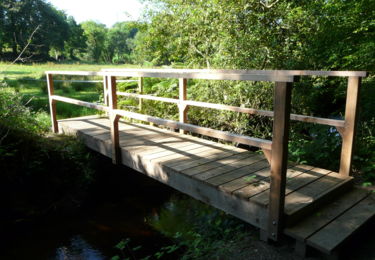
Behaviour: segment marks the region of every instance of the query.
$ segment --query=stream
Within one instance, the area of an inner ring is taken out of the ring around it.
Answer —
[[[172,245],[172,241],[157,231],[148,223],[150,219],[154,219],[161,207],[167,203],[176,192],[170,188],[153,180],[133,171],[129,168],[121,167],[121,170],[126,172],[109,173],[107,177],[101,178],[90,193],[88,201],[81,207],[73,213],[62,216],[50,216],[38,221],[30,223],[19,223],[0,239],[2,244],[1,248],[0,259],[4,260],[33,259],[54,259],[58,260],[73,259],[95,260],[110,259],[117,255],[123,259],[141,259],[155,254],[164,246]],[[122,240],[128,241],[124,249],[120,250],[115,246]],[[177,255],[172,253],[162,259],[176,259]]]

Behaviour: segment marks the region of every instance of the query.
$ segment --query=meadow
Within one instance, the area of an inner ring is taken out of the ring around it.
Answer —
[[[118,65],[96,64],[83,64],[79,63],[59,64],[54,63],[30,64],[22,64],[0,63],[0,86],[2,91],[10,90],[19,93],[23,96],[24,103],[31,107],[35,111],[42,111],[49,112],[47,86],[45,76],[45,71],[96,71],[106,68],[125,68],[134,67],[134,65]],[[100,80],[103,78],[93,78],[62,76],[55,76],[54,79],[59,81],[55,83],[55,94],[91,102],[101,102],[103,87],[102,83],[69,82],[59,82],[61,80]],[[94,114],[98,111],[83,107],[78,107],[67,103],[57,102],[57,114],[59,119]]]

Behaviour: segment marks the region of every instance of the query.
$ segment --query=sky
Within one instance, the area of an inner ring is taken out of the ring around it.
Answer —
[[[138,0],[48,0],[51,4],[55,6],[57,9],[65,11],[68,16],[73,16],[78,23],[89,20],[93,20],[104,24],[108,27],[110,27],[117,22],[124,21],[135,20],[139,18],[142,10],[143,6]]]

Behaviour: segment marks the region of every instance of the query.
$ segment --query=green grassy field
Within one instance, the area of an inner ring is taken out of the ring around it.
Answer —
[[[53,63],[35,64],[18,64],[0,63],[0,85],[1,91],[15,91],[20,93],[24,96],[24,101],[36,111],[44,111],[49,112],[47,87],[45,79],[45,71],[67,70],[76,71],[97,71],[106,68],[134,68],[134,65],[121,65],[81,64],[57,64]],[[86,101],[93,102],[100,102],[102,93],[102,83],[87,83],[55,82],[55,90],[56,94]],[[81,116],[98,113],[97,111],[83,107],[80,107],[65,103],[57,102],[57,115],[59,119],[64,118]],[[62,76],[55,76],[54,79],[59,80],[80,80],[84,79],[89,80],[101,80],[101,78],[93,78]]]

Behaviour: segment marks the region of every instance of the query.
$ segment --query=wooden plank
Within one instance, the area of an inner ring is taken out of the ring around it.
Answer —
[[[218,168],[227,166],[228,170],[240,168],[242,166],[244,166],[250,164],[254,162],[254,159],[251,159],[251,157],[258,156],[257,158],[261,158],[257,154],[253,153],[250,153],[246,152],[248,153],[243,153],[216,161],[212,161],[209,163],[204,164],[189,168],[183,169],[182,170],[183,173],[189,175],[194,176],[192,175],[200,174],[206,172],[210,170],[214,170]],[[213,177],[215,176],[209,176],[211,177],[207,177],[207,179]],[[237,166],[232,166],[235,165]]]
[[[101,70],[102,72],[109,76],[134,77],[145,77],[168,78],[177,78],[196,79],[219,80],[238,80],[261,81],[272,81],[293,82],[295,77],[296,76],[291,75],[281,74],[276,71],[248,71],[244,72],[238,71],[224,71],[206,70],[198,69],[200,70],[178,69],[114,69]]]
[[[347,96],[346,100],[345,117],[345,123],[344,130],[342,138],[342,148],[341,153],[340,168],[339,173],[345,176],[350,176],[351,174],[352,159],[353,155],[354,144],[354,140],[356,132],[357,119],[358,115],[358,109],[357,109],[360,91],[361,82],[361,78],[357,77],[349,77],[348,81]]]
[[[176,154],[160,158],[161,159],[153,160],[153,162],[156,162],[164,164],[162,165],[169,163],[167,162],[176,161],[177,157],[180,160],[186,158],[198,158],[203,155],[210,156],[215,156],[218,158],[220,158],[228,156],[232,153],[228,152],[224,152],[219,150],[207,149],[207,147],[202,147],[196,149],[193,154],[183,154],[185,153]],[[200,152],[204,152],[201,155]]]
[[[326,76],[347,77],[352,76],[365,77],[369,74],[365,71],[325,71],[303,70],[239,70],[217,69],[212,70],[210,69],[167,69],[169,70],[163,69],[104,69],[101,71],[108,72],[136,71],[149,72],[158,72],[179,73],[177,72],[194,73],[203,72],[207,73],[236,74],[262,75],[276,75],[299,76]]]
[[[307,244],[324,252],[328,254],[335,250],[337,246],[344,242],[348,237],[374,217],[375,213],[375,200],[374,196],[368,196],[367,198],[361,201],[342,215],[326,226],[314,235],[307,239]]]
[[[115,110],[115,113],[118,115],[135,119],[154,123],[158,125],[164,125],[174,129],[181,129],[192,132],[224,140],[232,142],[236,142],[250,145],[266,149],[271,149],[272,141],[257,138],[249,137],[231,133],[193,125],[189,124],[182,123],[175,121],[171,120],[167,120],[155,117],[145,115],[132,112],[119,110]]]
[[[143,154],[151,153],[151,154],[159,151],[165,151],[165,149],[169,146],[165,146],[165,144],[181,143],[181,139],[174,137],[163,136],[161,137],[155,137],[153,140],[143,139],[143,142],[138,142],[137,139],[142,140],[138,138],[131,141],[128,145],[124,145],[123,148],[132,153],[136,153],[140,155],[141,155],[140,152],[145,153]]]
[[[239,152],[228,149],[214,149],[210,148],[208,150],[198,154],[196,154],[200,156],[194,157],[188,157],[184,158],[179,161],[166,163],[165,166],[172,168],[177,171],[183,172],[191,168],[211,162],[227,158],[232,156],[233,155],[238,153]],[[213,152],[213,151],[218,151],[214,153]],[[220,154],[219,158],[218,154]]]
[[[264,209],[254,204],[249,203],[243,200],[239,200],[229,194],[221,192],[214,187],[175,171],[172,169],[159,164],[143,164],[136,155],[129,154],[123,150],[122,153],[123,157],[123,161],[128,166],[140,172],[144,173],[148,176],[191,196],[196,199],[200,200],[214,207],[216,207],[255,226],[264,228],[265,224]]]
[[[270,238],[277,241],[282,230],[283,226],[285,189],[288,154],[289,123],[290,115],[291,97],[292,85],[285,82],[276,82],[274,93],[274,111],[273,133],[271,153],[272,153],[271,158],[270,189],[269,200],[268,234]]]
[[[303,241],[318,231],[331,222],[346,211],[368,196],[368,191],[361,189],[353,189],[353,190],[343,195],[336,200],[326,206],[322,208],[317,211],[312,215],[302,221],[291,227],[286,228],[284,231],[285,234],[299,240]]]
[[[105,106],[96,104],[95,103],[87,102],[76,99],[64,97],[56,95],[52,95],[51,98],[52,99],[56,101],[61,101],[67,103],[73,104],[90,108],[108,112],[109,110],[109,108]]]
[[[188,142],[181,142],[177,144],[164,145],[162,149],[150,152],[151,153],[139,154],[139,155],[146,160],[154,160],[154,159],[163,157],[178,153],[181,154],[189,155],[193,153],[194,155],[194,151],[192,152],[188,151],[190,150],[198,148],[206,148],[206,147],[199,144]]]
[[[312,168],[314,169],[301,173],[303,174],[299,174],[289,181],[286,182],[285,192],[285,196],[286,196],[291,193],[313,182],[318,180],[318,179],[323,177],[330,173],[331,173],[331,171],[323,169],[317,168]],[[269,202],[270,190],[265,190],[265,191],[252,197],[251,200],[257,203],[264,205],[268,205]]]
[[[190,100],[181,101],[177,99],[161,97],[154,96],[148,95],[141,95],[133,93],[117,92],[117,95],[132,97],[141,99],[145,99],[164,102],[177,104],[179,103],[183,105],[193,106],[200,107],[209,108],[228,111],[238,112],[257,115],[271,117],[275,116],[273,111],[250,108],[239,107],[227,105],[196,101]],[[344,120],[332,119],[324,118],[302,115],[294,114],[290,114],[290,119],[293,120],[309,123],[314,123],[324,125],[328,125],[338,127],[344,127]]]
[[[107,74],[102,72],[90,71],[47,71],[44,73],[48,74],[57,75],[64,75],[81,76],[106,76]]]
[[[183,103],[192,106],[202,107],[207,108],[211,108],[221,110],[231,111],[244,113],[257,115],[271,117],[275,116],[273,111],[262,110],[250,108],[246,108],[226,105],[210,103],[188,100]],[[293,120],[309,123],[314,123],[324,125],[328,125],[338,127],[343,127],[345,123],[344,120],[332,119],[316,117],[303,115],[294,114],[290,114],[290,119]]]
[[[158,101],[170,103],[173,103],[178,104],[180,101],[177,99],[161,97],[156,96],[139,94],[133,93],[129,93],[125,92],[117,91],[117,95],[129,97],[138,98],[141,100],[144,99]]]
[[[49,104],[51,120],[52,131],[55,133],[58,133],[58,124],[56,114],[56,103],[54,99],[52,98],[54,94],[54,87],[53,78],[51,74],[46,74],[47,80],[47,86],[49,98]]]
[[[299,189],[298,190],[287,195],[285,199],[285,214],[292,215],[303,208],[304,208],[309,204],[313,203],[325,195],[330,193],[331,191],[348,182],[353,180],[350,178],[341,178],[335,177],[339,175],[331,173]]]
[[[219,168],[217,167],[222,167],[229,164],[234,163],[242,159],[254,156],[257,154],[246,152],[242,152],[244,153],[232,154],[231,155],[231,156],[221,159],[217,160],[201,161],[198,164],[195,160],[195,162],[190,162],[186,164],[182,164],[182,167],[174,167],[175,170],[180,170],[185,174],[189,175],[193,175],[201,173],[209,170]]]
[[[233,191],[233,194],[239,197],[250,199],[254,196],[269,189],[270,185],[269,184],[269,180],[265,181],[261,180],[261,181],[246,186],[237,190]],[[287,170],[287,183],[297,176],[313,168],[312,166],[298,165]]]
[[[255,153],[247,158],[246,158],[236,161],[232,163],[227,163],[229,164],[220,167],[211,169],[197,174],[193,177],[201,180],[206,180],[210,178],[218,176],[225,173],[247,166],[252,163],[253,159],[249,159],[252,157],[256,155]],[[262,155],[257,155],[260,156]]]
[[[233,191],[246,186],[253,183],[268,179],[270,175],[270,169],[271,168],[267,167],[260,170],[251,173],[251,172],[246,175],[223,184],[219,186],[220,189],[225,191],[229,193],[232,193]]]
[[[262,157],[258,156],[251,157],[252,160],[253,158],[253,163],[245,167],[239,168],[241,169],[233,171],[211,178],[206,180],[206,182],[212,184],[210,185],[218,186],[233,180],[244,176],[250,173],[252,173],[268,166],[268,162]]]

